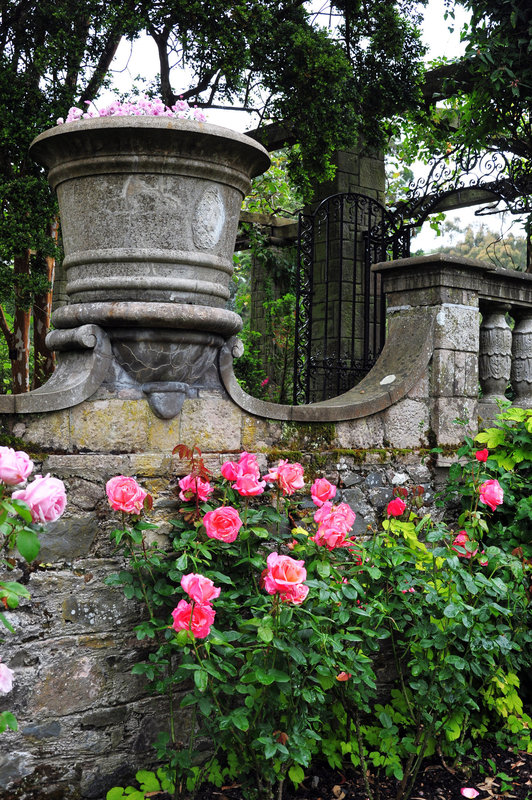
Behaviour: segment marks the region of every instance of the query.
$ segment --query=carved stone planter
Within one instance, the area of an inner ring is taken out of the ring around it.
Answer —
[[[49,169],[49,183],[58,193],[65,257],[67,305],[56,310],[52,318],[56,329],[71,329],[89,324],[100,326],[110,339],[114,357],[127,374],[144,389],[155,412],[167,418],[178,412],[187,387],[198,384],[214,361],[219,347],[242,327],[240,317],[226,308],[232,271],[232,259],[242,199],[249,189],[251,179],[269,167],[268,153],[252,139],[224,128],[189,120],[160,117],[109,117],[84,120],[59,126],[40,135],[31,145],[30,156]]]

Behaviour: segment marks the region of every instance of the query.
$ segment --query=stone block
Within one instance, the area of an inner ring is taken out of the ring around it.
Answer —
[[[244,415],[242,423],[242,449],[253,453],[270,448],[281,438],[282,432],[282,424],[278,421],[269,420],[249,415]]]
[[[432,427],[438,445],[456,445],[461,443],[466,435],[475,435],[478,429],[477,416],[477,399],[463,397],[459,398],[446,397],[434,399],[432,419]],[[467,420],[466,427],[455,422],[456,419]]]
[[[431,367],[431,379],[430,383],[432,396],[437,397],[443,396],[450,397],[454,395],[455,377],[455,352],[451,350],[439,350],[434,350]]]
[[[71,444],[74,448],[106,453],[120,451],[127,453],[145,451],[149,435],[151,421],[155,418],[146,400],[133,400],[117,398],[83,403],[71,409]],[[166,446],[171,450],[171,445],[169,441]]]
[[[420,400],[426,400],[429,396],[430,393],[429,388],[429,373],[426,371],[407,393],[407,397],[411,399]]]
[[[69,518],[64,517],[53,523],[48,524],[44,532],[38,535],[42,546],[38,557],[40,562],[51,563],[72,563],[88,555],[97,534],[98,526],[97,520],[92,515],[91,517]]]
[[[70,448],[70,422],[69,409],[61,411],[53,412],[41,415],[30,415],[18,418],[20,426],[25,429],[18,434],[27,441],[33,442],[49,450],[61,450],[68,451]]]
[[[376,414],[359,419],[338,423],[336,430],[336,440],[338,447],[348,449],[348,448],[359,449],[382,447],[384,439],[384,425],[382,416]]]
[[[218,392],[202,392],[199,398],[185,400],[181,415],[179,441],[191,446],[197,444],[203,452],[210,451],[235,452],[239,450],[241,445],[243,412],[230,399]],[[178,443],[173,441],[172,447]]]
[[[434,335],[434,349],[453,350],[463,352],[478,353],[479,347],[479,332],[480,318],[478,309],[472,306],[466,306],[443,304],[437,313]]]
[[[367,157],[360,158],[360,185],[364,194],[368,190],[375,192],[379,191],[383,193],[385,186],[385,173],[384,160]]]
[[[405,399],[393,405],[383,412],[385,440],[395,448],[412,448],[419,447],[426,438],[426,432],[430,426],[430,416],[428,404],[417,400]]]

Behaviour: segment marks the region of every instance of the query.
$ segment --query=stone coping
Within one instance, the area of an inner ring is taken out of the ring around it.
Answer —
[[[363,380],[347,392],[337,397],[317,403],[299,406],[277,404],[255,398],[245,392],[238,383],[233,370],[233,358],[242,352],[239,348],[239,340],[233,339],[221,350],[219,363],[222,382],[231,399],[246,412],[264,418],[276,420],[308,422],[330,422],[358,419],[381,412],[406,396],[423,375],[429,363],[433,348],[433,333],[437,309],[425,306],[405,315],[392,315],[388,321],[389,329],[385,346],[374,367]]]

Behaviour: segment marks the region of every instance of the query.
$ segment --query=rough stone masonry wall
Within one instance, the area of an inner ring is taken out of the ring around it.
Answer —
[[[32,598],[8,615],[17,632],[1,643],[0,656],[15,672],[14,690],[1,698],[0,710],[13,709],[20,723],[20,731],[2,734],[0,756],[0,799],[5,800],[56,800],[103,799],[107,789],[126,780],[136,769],[149,766],[154,756],[150,744],[165,718],[163,703],[146,696],[143,679],[131,675],[131,666],[145,656],[146,644],[137,642],[132,630],[141,610],[103,582],[118,566],[108,535],[119,520],[111,513],[105,495],[105,481],[117,474],[133,475],[156,498],[151,520],[167,525],[177,507],[168,483],[186,468],[171,455],[176,444],[199,445],[212,472],[219,473],[221,463],[242,450],[256,452],[263,472],[282,457],[304,463],[308,481],[321,474],[342,487],[341,497],[357,512],[356,535],[378,520],[396,484],[414,483],[426,487],[426,502],[431,504],[438,474],[429,449],[435,442],[452,447],[460,441],[465,430],[451,421],[466,414],[475,426],[477,413],[478,291],[485,282],[486,269],[475,262],[437,257],[382,267],[389,302],[388,339],[378,363],[366,378],[343,397],[306,407],[277,406],[245,396],[231,377],[229,344],[220,360],[220,377],[184,400],[181,412],[172,419],[157,418],[142,392],[113,383],[113,371],[89,399],[68,409],[40,414],[4,415],[2,420],[17,449],[28,449],[44,474],[48,472],[66,481],[69,499],[67,514],[47,530],[37,564],[13,577],[26,582]]]
[[[1,648],[1,658],[15,670],[14,690],[3,698],[0,708],[14,710],[20,723],[19,733],[4,733],[0,755],[0,796],[4,800],[38,798],[105,798],[105,791],[154,759],[150,745],[166,713],[161,703],[146,696],[143,679],[130,675],[131,667],[146,651],[131,632],[140,610],[119,591],[105,586],[103,579],[118,568],[108,536],[118,519],[110,512],[104,490],[105,482],[115,474],[134,475],[156,499],[151,519],[165,523],[176,507],[168,482],[183,468],[170,453],[177,443],[199,444],[211,469],[217,474],[221,463],[242,449],[258,453],[262,470],[282,457],[300,460],[306,467],[308,480],[322,474],[342,486],[342,496],[357,512],[355,533],[363,533],[377,518],[391,496],[394,483],[412,482],[425,485],[429,503],[434,486],[422,417],[410,406],[353,422],[300,424],[261,420],[239,409],[221,389],[202,393],[198,399],[186,399],[181,416],[167,422],[154,416],[145,399],[112,398],[103,387],[94,398],[72,409],[41,415],[4,419],[12,431],[40,453],[42,471],[62,478],[67,486],[69,503],[66,516],[48,528],[37,564],[19,578],[27,582],[32,598],[8,615],[17,632],[7,636]],[[385,444],[387,436],[394,440],[394,449]],[[418,404],[415,390],[408,403]]]

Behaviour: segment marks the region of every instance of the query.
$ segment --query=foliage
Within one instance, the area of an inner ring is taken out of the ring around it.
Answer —
[[[489,458],[482,468],[485,478],[498,480],[505,491],[505,501],[484,531],[484,538],[489,544],[496,543],[507,552],[515,552],[524,559],[532,559],[532,537],[530,521],[532,517],[532,410],[510,407],[498,414],[494,426],[479,433],[473,441],[467,437],[462,449],[458,451],[458,457],[468,459],[464,467],[456,465],[451,468],[449,489],[444,499],[452,500],[460,499],[465,509],[471,490],[471,482],[475,473],[475,442],[489,451]],[[464,482],[462,475],[468,476]]]
[[[446,221],[443,226],[443,233],[451,236],[455,241],[446,246],[439,247],[438,252],[450,255],[490,261],[495,267],[522,271],[526,270],[526,239],[521,236],[516,236],[510,231],[499,234],[489,229],[484,224],[477,227],[470,225],[464,228],[450,221]]]
[[[145,675],[155,692],[168,694],[169,730],[159,738],[156,749],[175,785],[174,797],[197,790],[206,779],[218,786],[238,778],[246,797],[271,797],[275,783],[280,798],[284,779],[300,784],[312,760],[324,757],[337,769],[349,763],[361,770],[369,799],[373,797],[370,781],[384,774],[397,778],[397,800],[408,798],[423,760],[437,750],[459,763],[480,736],[495,735],[530,751],[529,719],[523,711],[516,674],[530,663],[529,564],[491,540],[482,543],[492,513],[477,504],[485,467],[480,464],[463,494],[469,498],[470,545],[457,544],[456,530],[417,513],[423,505],[423,489],[400,487],[382,525],[358,540],[349,533],[354,517],[347,505],[315,500],[326,487],[329,499],[337,491],[327,482],[311,489],[317,512],[298,491],[302,467],[281,462],[264,477],[277,488],[272,492],[259,480],[255,457],[245,454],[222,467],[222,479],[202,487],[203,499],[180,494],[182,504],[174,520],[168,551],[147,543],[150,524],[139,520],[112,533],[113,542],[129,558],[129,567],[108,578],[111,585],[122,586],[127,597],[146,601],[148,617],[136,626],[137,637],[154,641],[148,661],[134,665],[133,672]],[[210,632],[191,633],[196,604],[177,627],[178,611],[192,579],[209,583]],[[271,588],[271,571],[279,552],[293,557],[292,579],[301,582],[298,598]],[[237,508],[243,524],[236,536],[211,538],[209,517],[218,509]],[[376,673],[378,658],[393,664],[391,695],[378,698]],[[254,471],[254,484],[266,489],[245,495],[239,488],[243,468]],[[207,472],[195,446],[190,474],[203,481]],[[187,709],[191,716],[186,736],[176,717]],[[293,488],[281,482],[281,470],[289,470]],[[199,743],[210,739],[211,750],[201,755]],[[122,797],[117,786],[106,797]]]

